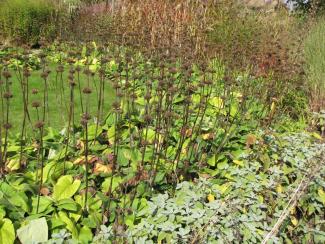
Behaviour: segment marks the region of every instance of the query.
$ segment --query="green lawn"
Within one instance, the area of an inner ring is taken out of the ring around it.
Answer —
[[[49,107],[48,119],[46,127],[52,127],[58,129],[63,128],[68,122],[68,116],[70,89],[67,77],[68,75],[68,67],[63,74],[64,90],[62,98],[59,87],[60,81],[59,79],[56,87],[56,71],[55,73],[56,65],[52,64],[49,68],[51,72],[48,79],[49,89],[48,93]],[[15,134],[20,132],[23,119],[23,97],[20,83],[15,72],[12,70],[12,84],[11,89],[14,96],[10,101],[10,122],[12,125],[11,134]],[[42,71],[33,71],[31,76],[29,79],[29,110],[32,122],[34,124],[37,120],[37,114],[36,109],[31,107],[32,101],[37,101],[42,102],[43,100],[44,82],[40,75]],[[104,106],[104,116],[108,113],[111,104],[114,98],[114,92],[107,80],[105,81]],[[93,80],[90,80],[90,85],[92,89],[92,92],[89,96],[89,102],[90,114],[95,117],[97,113],[98,94],[96,91]],[[79,123],[82,112],[78,85],[74,89],[75,112],[74,114],[76,123]],[[87,82],[85,74],[81,74],[81,90],[85,87]],[[32,126],[31,123],[27,123],[27,130],[30,131]],[[94,80],[99,87],[99,79],[96,75]],[[38,89],[38,94],[32,94],[32,89]],[[82,94],[83,100],[86,95]],[[41,112],[42,107],[38,108]]]

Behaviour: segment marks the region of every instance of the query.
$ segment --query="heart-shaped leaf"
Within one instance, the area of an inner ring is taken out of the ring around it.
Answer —
[[[58,181],[54,187],[53,194],[53,198],[58,201],[59,200],[69,198],[73,196],[77,191],[81,183],[80,180],[73,180],[73,177],[70,175],[67,175],[60,177]]]
[[[17,230],[17,235],[19,239],[22,244],[36,243],[40,243],[45,242],[48,240],[48,226],[45,217],[37,219],[32,220],[26,225],[22,227]]]
[[[5,243],[10,244],[14,243],[15,238],[15,234],[14,227],[10,219],[5,218],[1,220],[0,221],[0,243]]]

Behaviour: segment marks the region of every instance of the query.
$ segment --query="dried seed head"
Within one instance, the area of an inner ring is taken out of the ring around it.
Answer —
[[[69,70],[69,74],[74,74],[75,73],[75,69],[74,68],[70,68]]]
[[[12,77],[11,73],[7,70],[4,70],[2,74],[6,79],[8,79]]]
[[[71,65],[75,63],[75,60],[72,58],[68,58],[67,61],[67,63]]]
[[[81,70],[81,67],[79,65],[74,69],[78,72],[82,71]]]
[[[172,119],[174,117],[174,113],[172,111],[169,111],[165,112],[165,117],[168,119]]]
[[[83,72],[85,75],[90,76],[92,72],[88,69],[90,68],[85,68]]]
[[[73,74],[69,74],[68,77],[69,82],[70,81],[74,80],[74,78]]]
[[[56,72],[61,73],[64,71],[64,66],[63,65],[59,65],[56,70]]]
[[[118,110],[120,110],[120,103],[118,101],[114,101],[112,104],[113,109],[117,111]]]
[[[10,99],[14,96],[13,95],[9,90],[7,93],[6,91],[3,95],[4,98],[6,99]]]
[[[74,87],[75,85],[76,87],[76,82],[72,79],[70,80],[69,81],[70,86]]]
[[[139,97],[134,93],[133,92],[130,96],[130,98],[133,100],[135,100]]]
[[[32,90],[32,94],[38,94],[38,89],[34,88]]]
[[[145,100],[149,101],[151,98],[151,93],[149,92],[147,92],[144,97],[145,99]]]
[[[81,117],[82,119],[87,120],[87,121],[91,119],[91,115],[88,113],[83,113]]]
[[[144,115],[144,119],[143,117],[145,123],[149,124],[152,120],[152,116],[148,114]]]
[[[39,129],[43,127],[44,127],[45,124],[44,121],[37,121],[35,124],[35,128]]]
[[[8,130],[12,128],[12,125],[9,123],[4,123],[3,126],[4,129]]]
[[[48,79],[47,78],[49,74],[45,71],[41,73],[41,77],[44,79]]]
[[[116,89],[121,88],[121,86],[118,82],[114,82],[112,86],[115,90]]]
[[[119,91],[116,93],[116,96],[120,98],[123,97],[123,93]]]
[[[92,93],[92,89],[88,87],[86,87],[83,89],[83,93],[86,94],[91,94]]]
[[[41,103],[38,101],[33,101],[32,103],[32,107],[35,108],[37,108],[41,106]]]
[[[24,78],[25,76],[26,78],[31,76],[31,73],[29,69],[28,71],[27,67],[26,69],[24,69],[23,74]]]

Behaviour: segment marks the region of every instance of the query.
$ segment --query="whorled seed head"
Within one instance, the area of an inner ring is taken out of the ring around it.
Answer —
[[[6,99],[10,99],[14,96],[13,95],[9,90],[7,93],[6,91],[3,95],[4,98]]]
[[[149,124],[152,120],[152,116],[148,114],[145,114],[143,118],[145,123]]]
[[[4,129],[8,130],[12,128],[12,124],[10,123],[4,123],[3,126]]]
[[[92,89],[90,87],[87,87],[83,88],[83,91],[81,91],[85,94],[91,94],[92,93]]]
[[[39,129],[43,128],[45,124],[44,121],[37,121],[34,126],[35,126],[35,128]]]
[[[91,119],[91,115],[88,113],[83,113],[81,117],[82,119],[87,120],[87,121]]]
[[[23,70],[23,76],[26,78],[31,76],[31,74],[30,70],[26,68],[26,69]]]
[[[32,107],[35,108],[37,108],[41,106],[41,103],[38,101],[33,101],[32,103]]]
[[[35,94],[33,95],[38,94],[39,90],[38,92],[38,89],[34,88],[32,90],[32,94]]]
[[[6,79],[8,79],[12,77],[11,73],[7,70],[4,70],[2,74]]]

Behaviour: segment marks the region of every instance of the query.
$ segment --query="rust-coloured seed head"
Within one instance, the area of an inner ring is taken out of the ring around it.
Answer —
[[[120,108],[120,103],[118,101],[114,101],[112,104],[112,106],[115,110],[119,110]]]
[[[59,65],[56,70],[56,72],[61,73],[64,71],[64,66],[63,65]]]
[[[75,69],[74,68],[70,68],[69,70],[69,74],[74,74],[75,73]]]
[[[134,93],[132,93],[130,97],[132,100],[135,100],[139,97]]]
[[[32,90],[32,94],[38,94],[38,89],[34,88]]]
[[[92,93],[92,89],[90,87],[86,87],[83,89],[83,93],[86,94],[91,94]]]
[[[128,80],[126,83],[125,81],[124,87],[127,89],[131,87],[131,84]]]
[[[10,99],[14,96],[13,95],[9,90],[7,93],[6,91],[3,95],[4,98],[6,99]]]
[[[67,63],[71,65],[75,63],[75,60],[72,58],[68,58],[67,61]]]
[[[118,82],[114,82],[112,85],[113,88],[116,89],[121,88],[121,86]]]
[[[74,80],[74,78],[73,74],[69,74],[68,77],[69,82],[70,81]]]
[[[24,78],[25,76],[26,78],[31,76],[31,74],[30,70],[26,69],[24,69],[23,74]]]
[[[204,81],[204,84],[207,85],[212,85],[213,83],[213,81],[208,79]]]
[[[78,72],[82,71],[81,70],[81,67],[79,65],[74,69]]]
[[[2,74],[6,79],[8,79],[12,77],[11,73],[7,70],[4,70]]]
[[[45,125],[44,121],[37,121],[35,124],[35,128],[40,129]]]
[[[70,80],[69,81],[70,86],[74,87],[75,85],[76,87],[76,82],[72,79]]]
[[[83,113],[81,117],[82,119],[87,120],[87,121],[91,119],[91,115],[88,113]]]
[[[83,72],[85,75],[90,76],[92,72],[87,68],[85,68]]]
[[[86,126],[88,124],[88,120],[83,119],[82,118],[80,122],[82,126]]]
[[[151,93],[149,92],[147,92],[144,97],[145,99],[145,100],[149,101],[151,98]]]
[[[44,79],[48,79],[47,78],[49,74],[45,71],[41,73],[41,77]]]
[[[152,120],[152,116],[148,114],[146,114],[145,116],[144,114],[144,119],[145,123],[149,124]]]
[[[41,103],[38,101],[33,101],[32,103],[32,107],[35,108],[37,108],[41,106]]]
[[[9,123],[4,123],[3,126],[4,129],[8,130],[12,128],[12,125]]]

